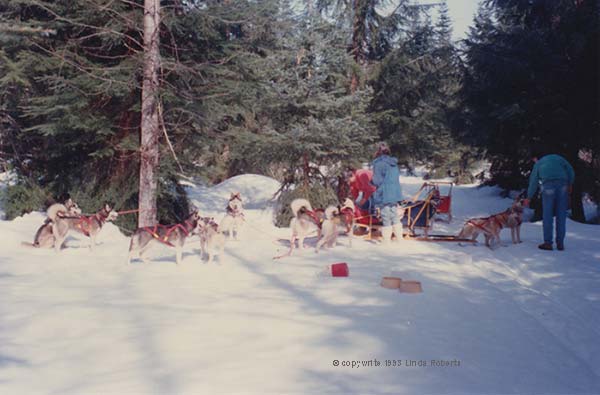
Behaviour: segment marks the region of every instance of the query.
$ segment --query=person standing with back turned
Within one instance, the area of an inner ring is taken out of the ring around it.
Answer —
[[[543,230],[544,242],[537,247],[543,250],[552,250],[553,246],[552,242],[553,236],[553,219],[556,215],[556,245],[558,250],[564,250],[564,242],[566,231],[566,221],[568,205],[568,196],[572,190],[572,186],[575,174],[572,166],[566,159],[559,155],[553,154],[544,155],[540,152],[532,152],[532,159],[535,164],[529,178],[529,185],[525,205],[528,206],[530,199],[534,196],[539,186],[541,188],[543,215]]]
[[[373,205],[380,209],[383,225],[381,229],[382,237],[384,244],[392,239],[392,233],[396,236],[396,240],[401,240],[402,236],[402,227],[398,213],[398,202],[402,200],[401,188],[399,178],[398,160],[390,155],[390,151],[389,146],[383,142],[379,144],[372,166],[373,170],[372,184],[377,188],[373,195]]]

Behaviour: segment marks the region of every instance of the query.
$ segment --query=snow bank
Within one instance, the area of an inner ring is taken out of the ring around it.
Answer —
[[[213,211],[216,209],[221,210],[225,207],[231,194],[235,192],[240,192],[242,197],[245,209],[259,209],[269,205],[273,196],[280,187],[280,183],[272,178],[260,175],[247,174],[233,177],[215,186],[194,185],[190,183],[186,184],[189,197],[192,201],[200,210]]]

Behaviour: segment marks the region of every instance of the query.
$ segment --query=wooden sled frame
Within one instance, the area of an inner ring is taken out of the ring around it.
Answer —
[[[421,190],[427,190],[429,194],[429,192],[434,191],[434,198],[437,193],[437,199],[439,199],[439,203],[436,208],[436,215],[442,214],[447,215],[447,221],[449,224],[452,220],[452,193],[454,185],[454,182],[444,181],[432,181],[430,182],[426,182],[422,185],[417,197]],[[441,194],[441,190],[440,186],[448,186],[448,193],[445,195]]]
[[[413,204],[402,208],[406,211],[403,215],[407,216],[407,224],[408,232],[401,236],[406,239],[421,241],[454,242],[475,243],[470,239],[459,238],[455,235],[449,235],[429,234],[434,222],[434,218],[437,213],[431,216],[429,208],[432,203],[432,200],[439,191],[439,185],[450,185],[449,195],[439,195],[440,198],[447,198],[451,199],[451,194],[454,183],[450,182],[425,182],[412,198]],[[354,226],[365,229],[369,232],[364,237],[365,240],[377,240],[381,238],[373,235],[373,231],[379,230],[382,226],[378,224],[373,224],[373,217],[376,215],[369,215],[369,225],[356,222]],[[425,217],[425,226],[417,226],[416,224],[424,213]],[[442,212],[442,214],[448,214],[448,221],[451,221],[452,216],[451,211],[451,200],[447,212]],[[428,191],[424,200],[419,201],[419,198],[423,191]],[[413,217],[411,211],[420,205],[417,214]],[[417,234],[415,229],[422,229],[423,234]],[[352,232],[354,235],[354,228]]]

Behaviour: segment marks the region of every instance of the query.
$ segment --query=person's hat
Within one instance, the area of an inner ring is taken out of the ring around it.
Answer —
[[[377,156],[384,154],[388,154],[390,153],[390,149],[387,143],[385,142],[380,142],[377,146]]]

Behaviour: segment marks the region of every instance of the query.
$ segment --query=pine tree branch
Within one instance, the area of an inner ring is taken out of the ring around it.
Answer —
[[[88,70],[81,65],[68,59],[65,55],[61,55],[42,46],[34,42],[30,43],[35,47],[52,56],[58,59],[84,73],[95,79],[100,80],[106,82],[120,84],[124,86],[129,86],[129,84],[125,82],[118,80],[104,77],[100,76],[93,72]]]
[[[172,144],[168,135],[165,125],[163,114],[162,105],[162,101],[159,100],[158,107],[158,111],[161,124],[165,139],[167,143],[172,155],[180,170],[183,175],[184,171],[178,158],[175,152]]]
[[[121,32],[109,28],[90,25],[84,23],[78,22],[69,18],[65,18],[57,13],[49,7],[41,2],[36,0],[32,0],[32,3],[39,7],[43,9],[53,16],[58,20],[77,26],[105,32],[106,33],[113,34],[120,37],[124,37],[136,43],[140,48],[144,48],[143,44],[131,36]]]

